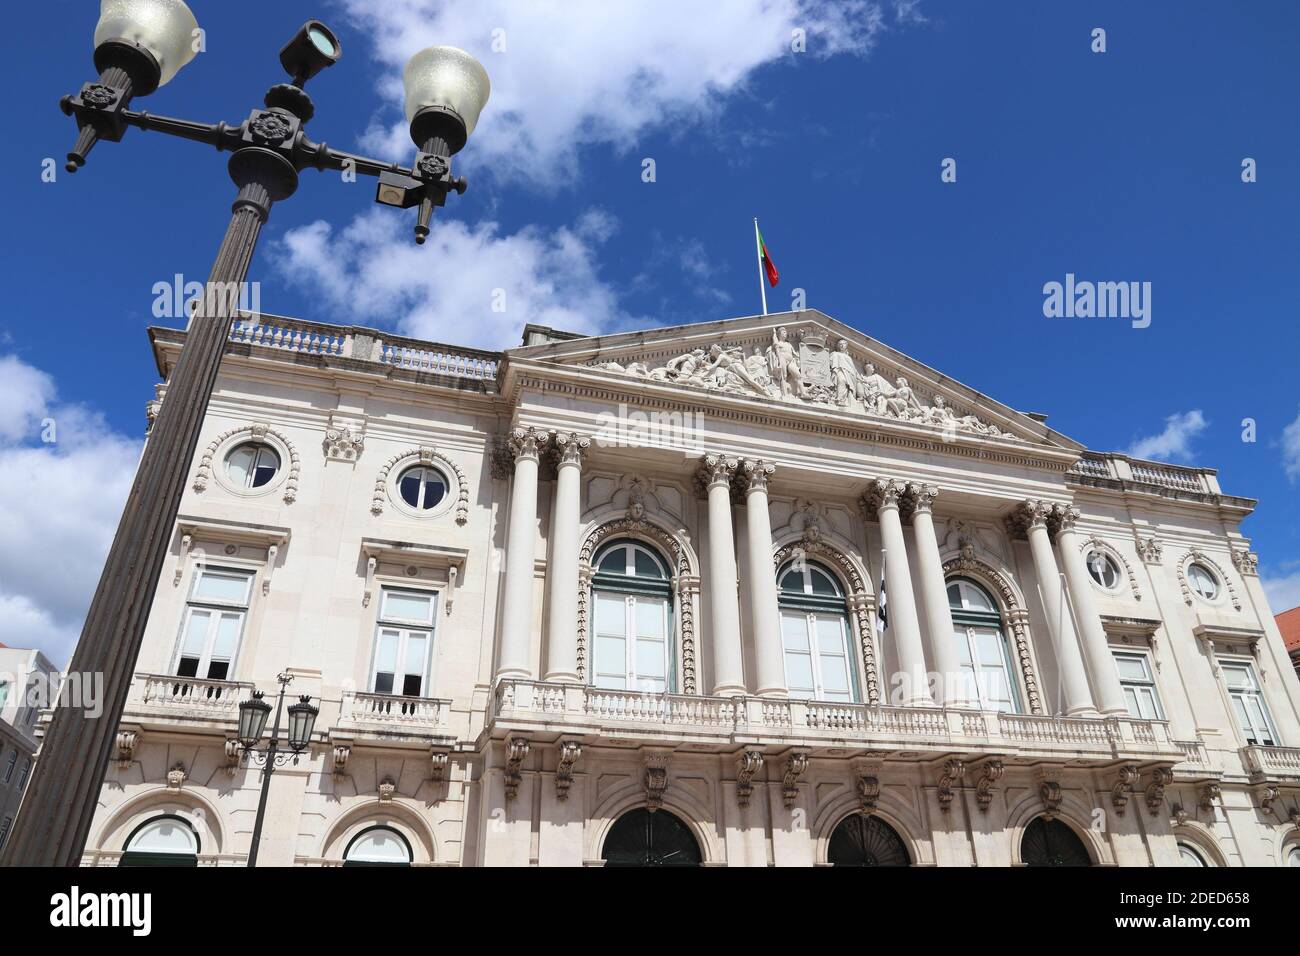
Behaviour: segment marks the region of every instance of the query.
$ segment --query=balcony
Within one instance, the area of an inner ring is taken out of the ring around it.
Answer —
[[[1185,758],[1182,749],[1170,738],[1166,722],[1118,718],[1058,718],[939,708],[887,707],[761,698],[723,698],[610,690],[578,685],[506,679],[496,685],[491,716],[492,736],[525,735],[537,738],[586,738],[631,746],[646,744],[706,752],[730,752],[745,746],[797,747],[827,757],[876,750],[901,759],[927,760],[951,754],[998,755],[1011,763],[1048,761],[1097,767],[1126,762],[1177,763]]]
[[[1241,748],[1242,761],[1253,782],[1300,783],[1300,748],[1254,745]]]
[[[237,721],[239,703],[253,691],[250,683],[210,680],[170,675],[137,674],[132,684],[123,717],[144,724],[155,722],[166,724],[197,722],[233,723]]]
[[[342,699],[339,720],[333,736],[375,738],[391,743],[417,743],[424,746],[434,743],[450,746],[455,743],[455,736],[449,728],[451,700],[355,692],[345,692]]]

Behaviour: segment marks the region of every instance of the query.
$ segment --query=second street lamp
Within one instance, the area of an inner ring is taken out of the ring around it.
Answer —
[[[451,157],[463,147],[490,95],[487,74],[469,54],[445,46],[417,53],[408,69],[408,116],[418,153],[410,168],[340,151],[309,139],[303,130],[316,112],[303,84],[342,55],[337,37],[317,20],[308,21],[280,53],[292,82],[272,85],[260,106],[239,124],[210,123],[156,116],[129,107],[171,79],[194,55],[197,22],[183,0],[104,0],[95,36],[95,64],[100,76],[61,101],[62,110],[77,121],[78,135],[67,162],[71,171],[81,167],[98,141],[120,141],[130,128],[157,131],[233,153],[227,167],[237,189],[230,221],[188,332],[141,460],[69,669],[83,681],[102,674],[104,707],[97,717],[71,705],[56,706],[15,827],[0,862],[7,865],[72,866],[79,864],[125,703],[153,597],[170,546],[185,481],[257,240],[274,204],[294,194],[301,170],[343,170],[392,180],[387,191],[382,181],[378,201],[390,205],[419,205],[415,238],[423,242],[434,207],[443,205],[449,192],[464,193],[466,182],[451,176]]]

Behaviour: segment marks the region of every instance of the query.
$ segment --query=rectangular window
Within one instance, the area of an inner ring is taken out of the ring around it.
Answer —
[[[1162,720],[1164,717],[1155,684],[1148,657],[1145,653],[1112,651],[1121,685],[1129,713],[1133,718]]]
[[[843,615],[827,612],[814,612],[784,607],[781,611],[781,627],[788,689],[791,698],[850,703],[853,698],[847,642],[847,622]]]
[[[228,680],[233,670],[247,614],[253,576],[252,572],[210,568],[198,570],[194,578],[182,625],[180,644],[175,669],[177,676],[216,680]]]
[[[1220,669],[1228,689],[1233,711],[1247,744],[1253,745],[1274,746],[1278,745],[1278,738],[1268,713],[1267,708],[1251,663],[1220,660]]]
[[[10,784],[18,758],[18,752],[15,748],[10,754],[5,766],[4,773],[4,784]]]
[[[25,762],[19,777],[17,788],[20,794],[24,790],[29,776],[32,765],[32,761],[29,757]]]
[[[0,709],[3,709],[7,701],[9,694],[9,688],[10,686],[8,682],[0,682]]]
[[[12,825],[13,817],[5,817],[0,823],[0,851],[4,848]]]
[[[384,588],[382,593],[371,667],[370,688],[373,693],[414,697],[426,696],[428,688],[437,595],[431,592],[406,591]]]
[[[1009,713],[1019,713],[1018,696],[1014,688],[1009,650],[1001,630],[997,627],[955,623],[953,638],[961,673],[961,694],[963,699],[978,703],[981,709]]]
[[[661,693],[668,690],[669,605],[666,598],[642,594],[626,594],[595,590],[594,652],[592,682],[599,688]]]

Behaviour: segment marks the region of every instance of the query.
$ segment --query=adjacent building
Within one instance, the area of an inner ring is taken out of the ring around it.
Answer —
[[[312,746],[273,776],[259,858],[262,865],[1050,865],[1300,865],[1300,689],[1240,527],[1256,502],[1222,490],[1215,472],[1097,452],[822,313],[807,310],[593,338],[528,326],[521,346],[497,354],[401,338],[380,331],[263,316],[236,321],[200,440],[84,859],[88,865],[167,862],[241,866],[247,859],[261,780],[236,741],[238,706],[256,687],[272,696],[280,673],[321,706]],[[186,334],[153,328],[159,405]]]
[[[1296,671],[1300,675],[1300,606],[1276,615],[1276,622],[1284,642],[1285,648]]]
[[[36,737],[38,713],[52,699],[51,688],[57,686],[57,674],[54,665],[42,652],[32,649],[15,648],[0,644],[0,849],[5,845],[18,811],[37,748]]]

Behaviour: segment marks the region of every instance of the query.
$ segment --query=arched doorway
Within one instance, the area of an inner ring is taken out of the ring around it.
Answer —
[[[1021,844],[1021,860],[1028,866],[1092,866],[1092,860],[1082,840],[1069,826],[1059,820],[1037,817],[1026,827]]]
[[[200,843],[198,836],[189,822],[176,815],[169,814],[153,817],[135,829],[129,837],[119,863],[120,867],[197,867]]]
[[[605,840],[602,855],[606,866],[699,866],[702,860],[699,846],[688,826],[673,814],[663,810],[652,812],[645,808],[630,810],[618,819],[611,828]]]
[[[906,846],[895,830],[877,816],[857,813],[846,818],[833,830],[828,847],[828,862],[835,866],[909,866],[911,862]]]

